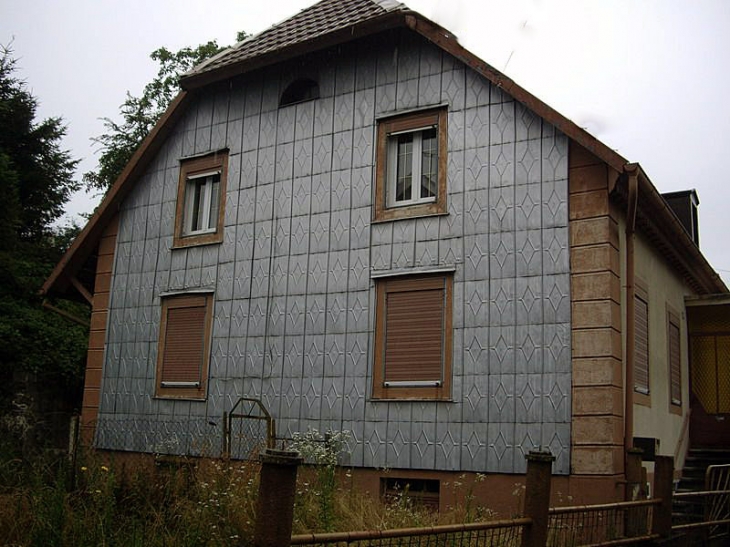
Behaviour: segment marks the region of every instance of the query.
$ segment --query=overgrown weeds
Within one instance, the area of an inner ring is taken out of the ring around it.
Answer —
[[[65,457],[39,458],[32,462],[0,454],[0,537],[7,546],[122,546],[127,547],[252,545],[259,475],[259,464],[218,460],[178,459],[167,460],[144,458],[136,465],[114,460],[102,453],[91,453],[78,458],[74,469]],[[313,431],[295,444],[310,461],[299,470],[293,533],[383,529],[433,525],[489,516],[476,509],[471,489],[463,488],[463,502],[443,514],[418,504],[406,489],[387,505],[357,489],[350,470],[337,466],[337,458],[347,443],[346,435],[330,433],[324,437]]]

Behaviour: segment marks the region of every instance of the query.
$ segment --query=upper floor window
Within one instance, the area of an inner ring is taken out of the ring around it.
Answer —
[[[447,113],[445,108],[438,108],[382,119],[378,125],[378,135],[376,165],[376,198],[374,216],[375,221],[446,213],[446,171]]]
[[[225,203],[225,192],[228,158],[228,152],[225,150],[203,156],[184,160],[181,163],[175,226],[174,246],[179,247],[221,242],[223,238],[223,226]]]

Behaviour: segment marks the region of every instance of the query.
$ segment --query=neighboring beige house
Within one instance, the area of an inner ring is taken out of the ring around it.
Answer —
[[[476,491],[485,503],[505,507],[525,466],[524,453],[540,447],[555,454],[556,490],[580,503],[624,498],[625,451],[636,443],[675,457],[680,468],[690,439],[689,334],[709,304],[724,311],[729,291],[696,246],[695,194],[673,196],[673,207],[691,211],[687,229],[638,164],[631,163],[459,45],[455,35],[393,0],[325,0],[201,64],[181,80],[183,89],[121,175],[44,286],[46,295],[87,298],[93,309],[82,419],[87,441],[102,451],[216,456],[200,447],[223,446],[222,418],[242,396],[259,400],[275,420],[279,443],[308,428],[351,431],[348,463],[362,487],[376,493],[406,478],[446,505],[454,492],[445,485],[459,475],[488,474]],[[706,412],[717,416],[729,410],[717,404]],[[723,375],[723,356],[713,370]]]

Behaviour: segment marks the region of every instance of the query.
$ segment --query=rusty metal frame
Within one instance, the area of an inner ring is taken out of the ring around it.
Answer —
[[[224,426],[223,445],[223,455],[226,459],[230,457],[232,423],[234,418],[262,420],[266,422],[267,428],[266,448],[275,448],[276,435],[275,420],[260,400],[255,398],[240,397],[229,412],[224,414],[223,420]],[[252,403],[261,412],[262,416],[258,416],[251,413],[241,413],[236,411],[243,402]]]

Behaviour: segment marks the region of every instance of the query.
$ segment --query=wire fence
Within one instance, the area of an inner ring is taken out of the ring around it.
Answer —
[[[586,506],[554,508],[550,510],[550,518],[548,526],[548,545],[556,547],[567,545],[598,545],[627,544],[627,540],[643,541],[651,538],[653,508],[660,504],[660,499],[645,500]]]
[[[464,524],[390,530],[319,534],[307,534],[291,536],[291,545],[323,546],[412,547],[434,547],[438,546],[463,547],[491,546],[508,547],[518,547],[521,543],[525,527],[530,525],[532,521],[527,517],[518,519]]]

